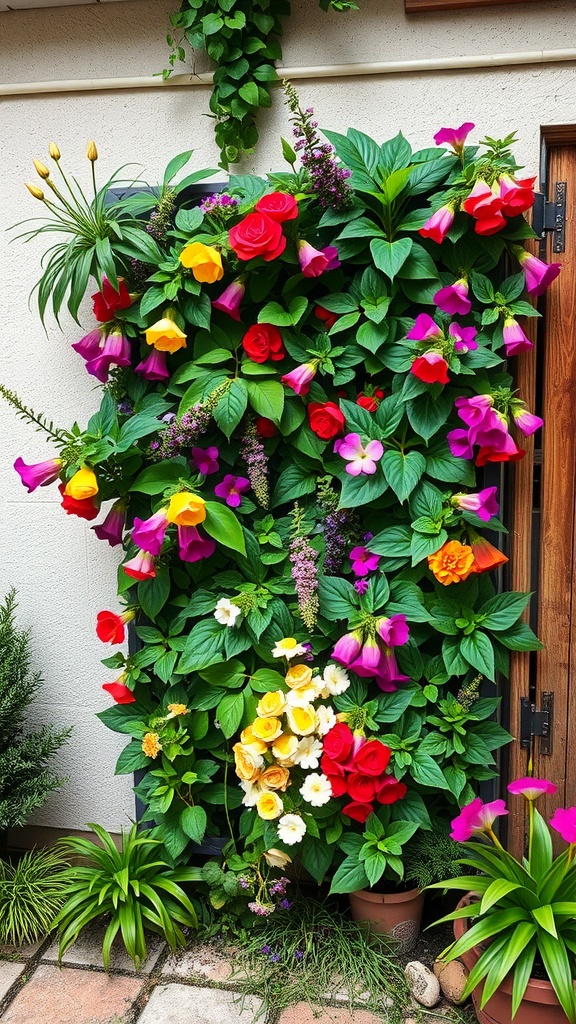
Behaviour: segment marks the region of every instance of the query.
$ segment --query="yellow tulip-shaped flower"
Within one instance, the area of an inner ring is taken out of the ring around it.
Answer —
[[[278,817],[283,813],[284,809],[282,801],[276,792],[264,792],[259,797],[256,804],[256,809],[259,816],[265,820],[272,820]]]
[[[70,496],[76,500],[85,500],[97,494],[99,489],[97,479],[94,470],[84,467],[77,471],[67,484],[64,491],[65,495]]]
[[[181,526],[194,526],[204,521],[206,517],[206,513],[205,502],[203,498],[190,492],[183,491],[172,496],[166,514],[168,522]]]
[[[213,283],[219,281],[224,275],[221,253],[216,249],[201,242],[193,242],[184,248],[179,257],[180,261],[186,268],[191,269],[194,277],[199,283]]]
[[[156,350],[170,353],[174,353],[181,348],[186,348],[186,334],[179,328],[175,322],[165,316],[146,330],[145,334],[147,344],[154,347]]]

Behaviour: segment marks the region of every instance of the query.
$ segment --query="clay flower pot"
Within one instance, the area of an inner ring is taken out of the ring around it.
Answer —
[[[417,942],[419,935],[424,902],[424,893],[416,888],[405,892],[381,893],[364,890],[349,893],[350,906],[353,919],[359,922],[365,921],[370,923],[371,929],[374,933],[390,935],[397,941],[402,952],[410,951]]]
[[[472,997],[477,1018],[480,1024],[545,1024],[566,1024],[567,1018],[550,982],[530,979],[523,999],[513,1022],[511,1017],[512,1005],[512,990],[513,978],[509,975],[484,1007],[480,1010],[480,1000],[482,992],[482,984],[473,990]],[[474,947],[459,958],[471,972],[482,952],[481,947]],[[455,939],[462,938],[467,928],[467,919],[458,919],[453,922]],[[458,909],[468,904],[473,894],[468,894],[459,901]]]

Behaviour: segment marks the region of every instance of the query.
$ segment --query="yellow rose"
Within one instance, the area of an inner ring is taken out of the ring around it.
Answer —
[[[280,720],[274,717],[267,718],[259,718],[254,721],[251,727],[253,735],[258,739],[269,743],[274,741],[282,732]]]
[[[283,804],[281,798],[274,792],[265,792],[260,795],[256,804],[256,809],[259,816],[265,820],[272,820],[280,816],[284,810]]]
[[[232,747],[234,753],[236,774],[243,780],[249,782],[254,782],[259,775],[259,771],[264,762],[262,756],[252,751],[239,742]]]
[[[241,732],[240,739],[241,744],[257,754],[262,754],[266,752],[268,748],[266,743],[255,737],[250,726],[249,726]]]
[[[99,489],[96,475],[92,469],[84,468],[80,468],[74,475],[66,485],[64,493],[76,500],[85,500],[97,494]]]
[[[290,733],[282,733],[274,742],[272,749],[273,756],[281,763],[288,767],[292,766],[294,763],[291,759],[298,747],[299,742],[297,737]]]
[[[276,764],[265,769],[261,774],[258,780],[260,786],[265,790],[278,790],[284,792],[289,784],[290,780],[290,774],[286,767]]]
[[[179,257],[180,262],[187,268],[191,269],[194,277],[199,283],[213,283],[219,281],[224,275],[221,253],[216,249],[201,242],[193,242],[184,248]]]
[[[312,669],[308,666],[302,664],[298,664],[291,667],[284,678],[287,684],[291,689],[304,687],[308,685],[312,678]]]
[[[282,714],[285,709],[286,703],[286,699],[281,690],[273,692],[267,692],[260,700],[257,706],[257,715],[262,718],[276,717]]]
[[[317,717],[314,708],[310,704],[303,707],[291,707],[287,708],[286,714],[290,727],[295,734],[302,736],[310,735],[315,731],[317,724]]]
[[[175,352],[181,348],[186,348],[186,335],[170,318],[163,318],[146,330],[145,334],[147,344],[155,348],[160,351],[171,353]]]
[[[194,526],[204,521],[206,517],[205,501],[201,496],[185,491],[172,495],[166,514],[168,522],[181,526]]]

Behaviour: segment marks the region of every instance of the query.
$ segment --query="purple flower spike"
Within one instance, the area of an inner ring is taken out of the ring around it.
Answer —
[[[227,474],[221,483],[214,488],[214,493],[218,496],[224,498],[227,505],[235,508],[240,506],[243,494],[250,490],[250,481],[246,478],[232,474]]]
[[[14,461],[14,468],[21,478],[22,482],[27,489],[28,493],[32,493],[37,487],[45,486],[55,481],[59,477],[63,463],[61,459],[50,459],[37,464],[26,465],[20,456]]]
[[[206,449],[194,446],[191,450],[191,460],[195,468],[201,475],[206,476],[216,473],[219,469],[218,457],[220,452],[216,446],[211,446]]]

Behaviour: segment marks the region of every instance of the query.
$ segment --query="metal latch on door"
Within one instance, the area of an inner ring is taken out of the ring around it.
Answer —
[[[532,215],[532,226],[534,231],[543,239],[547,232],[553,232],[553,253],[560,253],[565,251],[566,196],[567,188],[567,182],[556,182],[554,186],[554,200],[546,200],[543,193],[535,193],[535,200]]]

